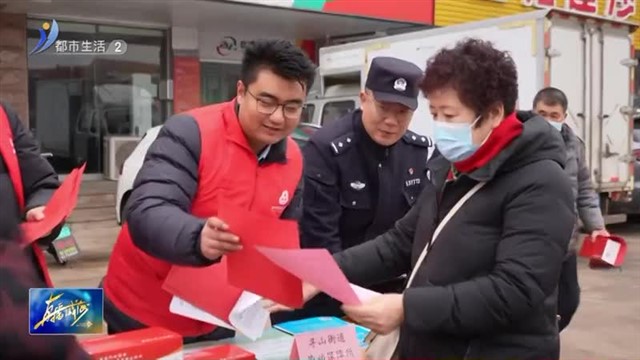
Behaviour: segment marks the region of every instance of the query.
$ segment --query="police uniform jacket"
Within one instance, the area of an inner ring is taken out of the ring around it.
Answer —
[[[325,248],[334,253],[372,239],[390,229],[415,203],[429,176],[426,166],[432,144],[429,138],[409,131],[395,144],[389,147],[380,146],[370,138],[363,127],[361,110],[356,110],[328,126],[318,130],[303,149],[304,165],[304,180],[303,215],[301,221],[301,246],[309,248]]]

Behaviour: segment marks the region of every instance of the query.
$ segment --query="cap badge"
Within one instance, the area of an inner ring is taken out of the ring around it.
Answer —
[[[394,89],[398,91],[404,92],[406,89],[407,84],[405,79],[401,78],[399,78],[395,80],[394,85]]]

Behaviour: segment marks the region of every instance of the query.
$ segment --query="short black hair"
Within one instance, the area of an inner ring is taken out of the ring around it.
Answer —
[[[568,100],[564,92],[559,89],[552,87],[546,87],[539,91],[534,98],[533,103],[533,107],[534,109],[539,102],[543,102],[544,104],[552,106],[558,105],[562,106],[563,112],[566,112],[568,108]]]
[[[315,64],[311,61],[304,51],[289,41],[277,39],[267,39],[263,40],[257,40],[251,43],[245,48],[241,70],[241,80],[247,86],[254,82],[257,78],[259,71],[263,69],[267,69],[279,76],[288,80],[297,81],[308,91],[313,85],[315,78],[316,68]]]

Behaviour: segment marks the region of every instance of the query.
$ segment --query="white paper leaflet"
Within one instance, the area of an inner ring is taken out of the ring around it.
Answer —
[[[170,304],[170,312],[186,317],[226,328],[240,332],[251,340],[255,340],[261,337],[266,328],[270,327],[270,314],[263,306],[261,302],[262,298],[250,292],[244,291],[236,303],[229,315],[229,323],[197,307],[178,297],[174,296]]]

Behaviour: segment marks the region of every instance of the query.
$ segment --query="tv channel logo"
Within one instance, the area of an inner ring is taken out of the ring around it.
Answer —
[[[44,22],[39,30],[40,36],[39,40],[35,47],[31,51],[28,55],[37,54],[45,51],[53,45],[57,39],[59,34],[59,28],[55,19],[50,22]]]
[[[33,335],[76,334],[103,334],[103,315],[104,297],[103,288],[31,288],[29,292],[29,333]]]

